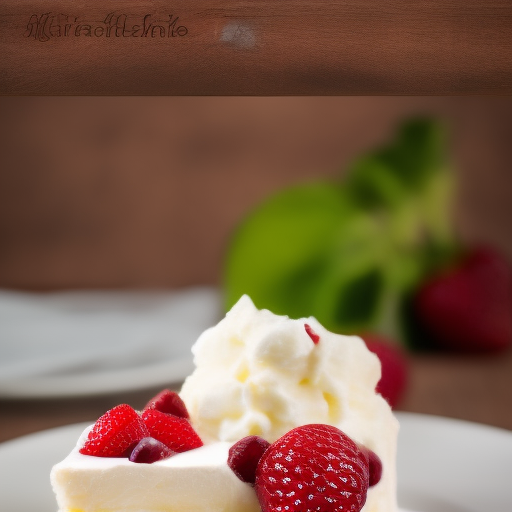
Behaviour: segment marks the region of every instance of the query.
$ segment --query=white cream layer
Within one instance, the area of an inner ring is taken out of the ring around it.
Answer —
[[[51,472],[51,481],[60,512],[261,512],[253,487],[240,481],[226,464],[230,442],[217,442],[150,464],[134,463],[125,458],[106,458],[83,455],[78,453],[91,427],[88,427],[71,453],[62,461],[54,466]],[[379,503],[381,493],[375,488],[370,488],[364,511],[379,512],[384,509]]]
[[[239,480],[227,465],[228,450],[232,443],[222,442],[210,444],[151,464],[134,463],[125,458],[105,458],[83,455],[78,452],[90,428],[85,430],[75,448],[64,460],[53,467],[51,474],[51,483],[56,496],[60,512],[244,512],[258,512],[260,508],[253,487]]]

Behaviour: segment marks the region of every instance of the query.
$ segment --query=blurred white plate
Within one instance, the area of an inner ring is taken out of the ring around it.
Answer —
[[[484,425],[433,416],[405,413],[396,414],[400,421],[400,429],[398,455],[398,499],[401,506],[425,512],[512,512],[512,432]]]
[[[182,381],[193,369],[191,346],[202,332],[216,323],[221,315],[220,294],[215,288],[200,287],[171,292],[152,292],[80,291],[39,294],[0,290],[0,397],[57,397],[119,392],[153,387]]]
[[[510,462],[512,458],[512,432],[481,425],[431,416],[405,413],[397,413],[402,428],[399,436],[398,477],[398,499],[403,512],[407,509],[424,512],[510,512],[512,508],[512,488],[510,484]],[[86,424],[76,424],[29,435],[0,445],[0,471],[2,478],[0,489],[0,502],[2,509],[11,512],[55,512],[56,505],[49,481],[49,475],[52,465],[65,457],[74,445]]]

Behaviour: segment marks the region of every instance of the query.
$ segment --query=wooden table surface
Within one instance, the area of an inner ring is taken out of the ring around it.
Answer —
[[[2,0],[0,11],[0,95],[237,95],[474,94],[512,94],[512,54],[510,50],[510,33],[512,25],[512,6],[508,0],[447,0],[440,2],[389,0],[370,1],[352,0],[290,0],[283,2],[267,0],[175,0],[172,5],[162,0],[125,0],[106,4],[102,1],[75,2],[63,0],[46,0],[43,8],[38,0]]]

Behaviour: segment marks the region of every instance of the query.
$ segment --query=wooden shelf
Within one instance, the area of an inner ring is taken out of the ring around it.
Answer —
[[[373,0],[286,0],[173,0],[74,1],[56,0],[2,0],[0,7],[0,95],[403,95],[512,94],[512,2],[508,0]]]

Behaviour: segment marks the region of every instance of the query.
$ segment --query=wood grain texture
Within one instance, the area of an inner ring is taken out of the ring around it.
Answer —
[[[75,1],[53,0],[2,0],[0,7],[0,94],[7,95],[333,95],[512,94],[512,2],[508,0],[448,0],[442,1],[416,0],[314,0],[271,0],[174,0]]]
[[[464,243],[487,242],[503,250],[512,263],[512,144],[512,97],[466,96],[434,97],[402,96],[324,97],[84,97],[0,97],[0,287],[39,291],[84,288],[171,288],[222,283],[226,249],[236,227],[254,207],[279,190],[300,183],[322,180],[337,180],[346,175],[354,158],[389,141],[397,125],[404,119],[420,114],[442,119],[450,129],[450,150],[458,179],[453,220]]]

